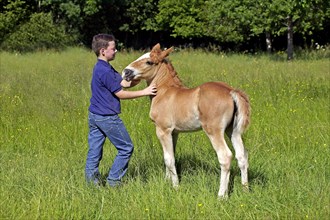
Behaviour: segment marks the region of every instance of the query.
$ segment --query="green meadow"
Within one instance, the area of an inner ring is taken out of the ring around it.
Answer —
[[[85,160],[88,148],[87,139],[88,130],[87,119],[90,94],[90,82],[92,69],[96,59],[92,52],[79,48],[72,48],[62,52],[46,51],[27,54],[1,53],[0,81],[0,219],[187,219],[328,219],[330,215],[330,72],[330,62],[328,58],[305,57],[289,62],[282,59],[283,53],[276,56],[210,53],[199,50],[176,51],[169,56],[181,79],[186,86],[193,87],[208,81],[223,81],[246,92],[250,98],[252,110],[251,125],[244,135],[245,145],[249,152],[249,170],[250,192],[245,192],[241,187],[239,169],[234,159],[231,170],[230,194],[228,200],[218,200],[220,167],[215,153],[204,132],[186,133],[179,135],[176,159],[180,180],[180,188],[176,191],[166,179],[162,150],[155,133],[155,129],[149,117],[149,97],[132,100],[122,100],[122,117],[136,147],[123,186],[119,188],[96,188],[85,185],[84,172]],[[139,57],[143,52],[119,52],[112,64],[119,72],[132,61]],[[107,139],[104,148],[104,156],[99,168],[105,177],[117,151]],[[145,87],[143,82],[132,90]]]

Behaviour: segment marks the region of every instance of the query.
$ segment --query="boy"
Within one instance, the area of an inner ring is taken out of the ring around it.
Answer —
[[[120,74],[108,62],[114,60],[117,50],[114,36],[107,34],[98,34],[93,37],[92,48],[96,55],[98,60],[94,67],[91,83],[91,89],[92,95],[90,101],[89,113],[88,117],[89,125],[89,133],[88,138],[89,148],[86,161],[85,174],[87,182],[97,185],[101,185],[100,173],[98,167],[102,158],[103,146],[107,136],[111,142],[116,148],[118,152],[116,156],[107,178],[107,185],[114,186],[120,185],[121,179],[127,171],[129,161],[133,151],[133,145],[129,135],[122,121],[118,115],[121,112],[120,99],[131,99],[144,96],[152,95],[156,95],[157,90],[155,86],[151,85],[143,90],[135,91],[126,91],[122,88],[128,88],[135,85],[140,81],[134,81],[128,82],[122,79]]]

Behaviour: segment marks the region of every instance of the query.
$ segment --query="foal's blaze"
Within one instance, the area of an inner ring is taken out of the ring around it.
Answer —
[[[241,173],[241,178],[243,186],[248,187],[248,154],[243,144],[241,136],[244,131],[248,127],[250,118],[250,106],[248,98],[244,92],[237,90],[222,82],[207,82],[195,88],[188,88],[183,85],[172,65],[166,58],[173,49],[172,47],[162,51],[157,43],[150,52],[145,54],[127,66],[123,71],[123,78],[129,81],[135,79],[145,79],[148,85],[152,83],[157,85],[157,95],[151,98],[151,102],[150,117],[153,121],[156,127],[156,132],[163,149],[166,168],[166,177],[171,179],[174,187],[178,187],[179,182],[175,165],[175,160],[174,155],[176,142],[178,137],[178,133],[185,131],[193,131],[203,129],[209,138],[213,147],[217,154],[221,169],[219,197],[223,197],[227,196],[231,162],[232,158],[232,153],[226,143],[224,136],[225,132],[231,140]]]

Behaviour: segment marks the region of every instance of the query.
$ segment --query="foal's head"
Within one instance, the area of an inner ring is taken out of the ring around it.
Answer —
[[[169,53],[173,51],[173,47],[163,51],[160,48],[160,44],[156,44],[152,49],[151,52],[146,53],[130,64],[123,70],[122,75],[123,79],[130,81],[134,79],[144,79],[148,81],[152,80],[155,76],[159,67],[159,64],[165,61],[165,59],[169,54]]]

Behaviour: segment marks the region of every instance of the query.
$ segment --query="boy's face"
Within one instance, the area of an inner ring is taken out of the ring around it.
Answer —
[[[106,61],[110,61],[115,59],[115,55],[117,51],[116,49],[116,45],[114,41],[110,41],[108,47],[106,48],[102,48],[100,54],[100,58],[106,60]]]

